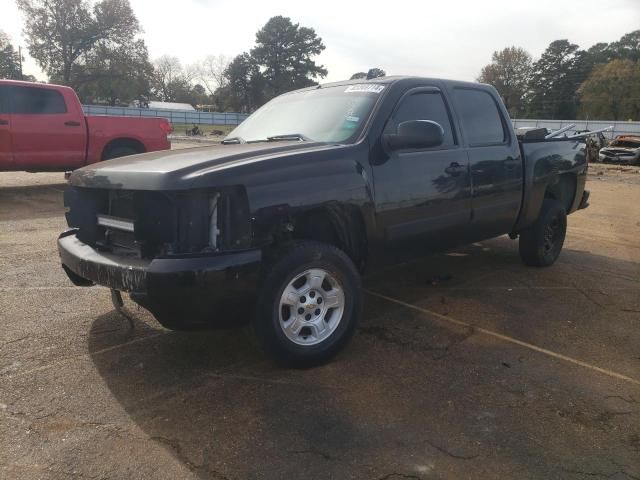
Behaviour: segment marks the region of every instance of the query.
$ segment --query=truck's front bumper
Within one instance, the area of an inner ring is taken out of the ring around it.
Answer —
[[[120,256],[98,251],[78,239],[75,230],[69,230],[59,235],[58,248],[64,270],[74,284],[83,286],[96,284],[120,291],[129,292],[132,299],[149,310],[163,323],[163,317],[173,322],[177,317],[184,318],[184,324],[214,324],[226,325],[228,319],[219,318],[219,313],[236,300],[246,304],[254,297],[262,254],[260,249],[256,249],[197,257],[161,258],[150,260]]]

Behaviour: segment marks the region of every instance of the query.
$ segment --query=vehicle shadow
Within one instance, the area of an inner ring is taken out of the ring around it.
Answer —
[[[42,218],[48,218],[54,216],[64,216],[63,195],[64,191],[67,187],[67,183],[55,183],[51,184],[0,187],[0,221],[9,220],[20,220]]]
[[[557,263],[548,268],[525,267],[520,261],[517,242],[501,237],[442,254],[434,255],[371,275],[366,279],[369,291],[452,319],[483,328],[588,361],[591,357],[598,365],[635,378],[640,370],[640,358],[637,354],[637,344],[640,340],[640,333],[628,323],[640,321],[640,263],[596,254],[570,247],[564,249]]]
[[[613,461],[633,466],[633,430],[624,426],[631,418],[604,415],[609,407],[604,398],[616,388],[587,381],[581,376],[550,373],[543,357],[537,358],[531,371],[519,372],[506,365],[514,355],[506,344],[480,341],[472,330],[425,320],[424,316],[398,305],[371,297],[356,340],[333,363],[310,370],[279,369],[258,352],[241,329],[210,332],[170,332],[155,326],[147,314],[138,317],[134,333],[125,331],[123,319],[112,313],[94,319],[88,343],[91,359],[116,400],[153,444],[164,447],[198,478],[428,478],[434,463],[459,478],[472,467],[476,478],[572,478],[567,472],[573,466],[587,465],[606,474]],[[498,277],[512,282],[511,274],[525,275],[511,247],[499,240],[488,247],[472,246],[458,252],[468,256],[437,255],[369,279],[369,287],[411,303],[450,294],[452,289],[478,280],[486,286],[483,276],[502,269]],[[495,328],[508,330],[511,323],[523,321],[521,309],[532,309],[539,299],[531,298],[513,314],[513,305],[491,296],[460,290],[454,296],[473,295],[476,318],[492,311]],[[583,265],[595,265],[591,276],[604,269],[620,275],[626,285],[626,274],[639,271],[636,264],[569,250],[559,268],[562,283]],[[637,348],[623,346],[623,355],[637,355]],[[577,403],[579,412],[562,410]],[[426,274],[428,266],[441,277]],[[540,424],[549,431],[540,437]],[[545,275],[546,269],[528,275]],[[545,394],[552,387],[554,396]]]
[[[313,462],[306,478],[317,478],[312,472],[322,470],[323,453],[313,453],[314,446],[324,442],[327,431],[341,438],[340,443],[347,444],[350,438],[357,437],[349,420],[339,409],[327,415],[326,410],[333,401],[334,387],[325,385],[317,377],[320,371],[308,377],[303,371],[278,368],[258,350],[245,331],[238,328],[208,332],[172,332],[150,325],[148,317],[143,320],[135,320],[135,330],[144,332],[132,338],[123,326],[125,322],[112,312],[94,320],[89,337],[89,349],[93,362],[112,393],[133,421],[144,430],[151,442],[167,449],[187,468],[200,478],[298,478],[294,462],[280,467],[290,475],[269,471],[273,466],[267,460],[276,451],[287,457],[303,457],[308,449]],[[130,346],[118,347],[127,341],[134,342]],[[148,335],[149,340],[135,341]],[[105,335],[100,332],[118,332]]]

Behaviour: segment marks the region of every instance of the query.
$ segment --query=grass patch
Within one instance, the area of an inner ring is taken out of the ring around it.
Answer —
[[[222,132],[221,136],[222,135],[226,136],[229,132],[235,128],[235,125],[212,125],[198,124],[197,126],[204,135],[208,136],[218,132]],[[187,130],[191,130],[196,124],[190,124],[172,123],[174,135],[185,135]]]

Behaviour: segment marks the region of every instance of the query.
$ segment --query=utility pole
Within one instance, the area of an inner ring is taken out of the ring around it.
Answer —
[[[19,46],[19,72],[20,80],[24,80],[22,66],[22,61],[21,46]]]

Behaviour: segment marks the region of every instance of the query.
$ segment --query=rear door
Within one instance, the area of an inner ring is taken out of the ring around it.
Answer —
[[[446,244],[459,237],[469,225],[471,205],[468,156],[459,143],[449,107],[440,90],[434,87],[412,89],[401,98],[386,126],[384,133],[395,133],[399,123],[412,120],[428,120],[438,122],[445,132],[443,145],[433,148],[401,150],[388,153],[389,157],[383,164],[374,166],[376,208],[379,226],[383,227],[385,239],[392,241],[419,237],[424,245]]]
[[[510,232],[515,223],[519,213],[522,199],[523,179],[523,164],[516,137],[512,139],[511,130],[507,124],[508,118],[506,112],[500,107],[496,99],[489,91],[470,87],[453,87],[452,94],[455,108],[469,156],[472,188],[472,227],[470,231],[476,239],[489,238]]]
[[[6,85],[0,85],[0,170],[9,170],[12,168],[13,160],[12,148],[11,129],[10,131],[11,123],[9,101],[9,87]]]
[[[74,104],[68,105],[60,91],[52,88],[31,86],[14,86],[10,86],[12,110],[11,122],[15,170],[55,170],[72,169],[82,166],[85,162],[86,126],[82,112],[78,112],[79,107]]]

